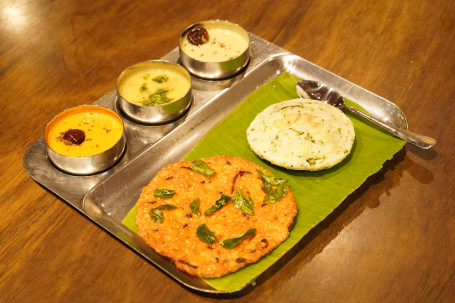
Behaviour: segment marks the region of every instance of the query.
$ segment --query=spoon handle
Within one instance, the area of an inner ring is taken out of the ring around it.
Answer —
[[[436,140],[432,138],[414,133],[410,132],[410,131],[395,127],[389,124],[379,120],[364,112],[356,108],[350,107],[346,107],[346,109],[361,116],[362,117],[382,127],[396,136],[420,148],[424,149],[428,149],[436,144]]]

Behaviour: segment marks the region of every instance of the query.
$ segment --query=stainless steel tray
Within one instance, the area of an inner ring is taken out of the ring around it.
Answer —
[[[327,84],[339,91],[345,97],[354,101],[375,116],[396,126],[407,129],[407,122],[403,113],[394,104],[279,47],[250,33],[251,41],[251,58],[247,69],[241,74],[229,80],[210,81],[193,78],[193,102],[187,114],[173,123],[157,126],[150,126],[138,124],[125,117],[117,106],[115,89],[94,103],[116,110],[122,117],[125,124],[127,139],[127,146],[125,154],[119,163],[108,171],[90,176],[78,176],[66,174],[52,165],[47,156],[43,137],[33,142],[26,152],[23,159],[24,168],[33,179],[58,196],[120,241],[188,288],[206,293],[223,293],[205,283],[202,279],[188,275],[176,269],[170,261],[157,254],[139,237],[121,223],[125,217],[135,204],[140,194],[141,190],[164,165],[178,161],[215,125],[255,90],[283,72],[288,72],[298,77],[317,80]],[[178,47],[160,59],[178,62]]]

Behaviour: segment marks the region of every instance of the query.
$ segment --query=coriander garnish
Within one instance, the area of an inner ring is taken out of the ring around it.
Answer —
[[[215,173],[215,170],[209,167],[209,166],[207,163],[200,159],[196,159],[196,160],[191,161],[191,167],[193,170],[194,171],[203,175],[207,177],[209,177]]]
[[[261,188],[266,194],[263,201],[264,204],[274,203],[279,201],[283,199],[286,195],[288,190],[286,186],[287,180],[276,177],[265,173],[257,169],[257,171],[260,175],[264,181],[261,186]],[[276,186],[275,188],[272,186]]]
[[[161,198],[172,198],[175,193],[175,190],[165,189],[155,189],[154,193],[154,197]]]
[[[174,209],[178,207],[172,204],[164,204],[166,205],[161,205],[157,207],[150,210],[149,213],[150,216],[153,222],[158,223],[163,223],[164,221],[164,216],[162,210]]]
[[[193,200],[190,204],[190,208],[192,212],[193,213],[198,216],[202,215],[201,214],[199,207],[199,198],[197,198]]]
[[[231,197],[225,195],[221,195],[221,196],[210,208],[205,211],[205,216],[211,215],[212,214],[222,208],[231,198]]]
[[[226,239],[226,240],[220,242],[221,246],[222,246],[227,249],[230,249],[236,246],[240,241],[246,237],[254,235],[256,233],[256,229],[249,229],[249,230],[242,234],[230,239]]]
[[[167,82],[169,78],[165,75],[160,75],[162,76],[157,76],[152,79],[155,82],[159,83],[163,83]]]
[[[251,198],[251,197],[243,195],[243,194],[240,188],[238,188],[237,187],[235,196],[233,198],[233,203],[235,207],[240,209],[245,213],[249,215],[254,215],[254,204]]]
[[[216,237],[214,233],[208,229],[208,227],[204,224],[200,224],[202,225],[199,225],[196,231],[196,234],[198,238],[204,242],[209,244],[210,245],[214,243],[216,241]]]

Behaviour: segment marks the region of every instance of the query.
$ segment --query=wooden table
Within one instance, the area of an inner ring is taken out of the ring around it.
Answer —
[[[438,143],[433,149],[424,151],[408,145],[400,151],[326,219],[302,239],[296,247],[256,281],[256,285],[245,292],[226,298],[242,302],[452,302],[455,297],[455,192],[454,188],[455,138],[455,3],[449,0],[396,0],[264,1],[161,1],[19,1],[4,0],[0,10],[0,106],[1,111],[0,242],[0,302],[206,302],[227,297],[201,295],[186,289],[140,257],[30,178],[23,169],[22,157],[30,144],[43,135],[44,126],[56,114],[69,107],[92,103],[114,88],[117,76],[127,66],[148,59],[158,59],[177,46],[178,34],[191,23],[208,19],[226,19],[239,24],[249,31],[296,54],[397,104],[407,116],[411,131],[437,138]]]

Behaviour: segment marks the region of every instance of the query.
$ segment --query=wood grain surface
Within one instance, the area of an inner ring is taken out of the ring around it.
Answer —
[[[239,1],[162,1],[86,1],[2,0],[0,8],[0,166],[0,302],[210,302],[218,300],[245,302],[452,302],[455,298],[455,138],[455,2],[448,0],[417,0]],[[23,167],[22,157],[30,144],[43,135],[45,124],[56,114],[69,107],[92,103],[114,88],[119,73],[128,66],[147,59],[158,59],[177,46],[178,36],[189,24],[208,19],[226,19],[239,24],[247,30],[395,103],[404,111],[412,131],[436,138],[438,142],[434,149],[423,151],[408,145],[349,197],[326,219],[301,240],[296,247],[256,281],[256,285],[234,296],[216,296],[202,295],[186,289],[123,245],[29,177]]]

